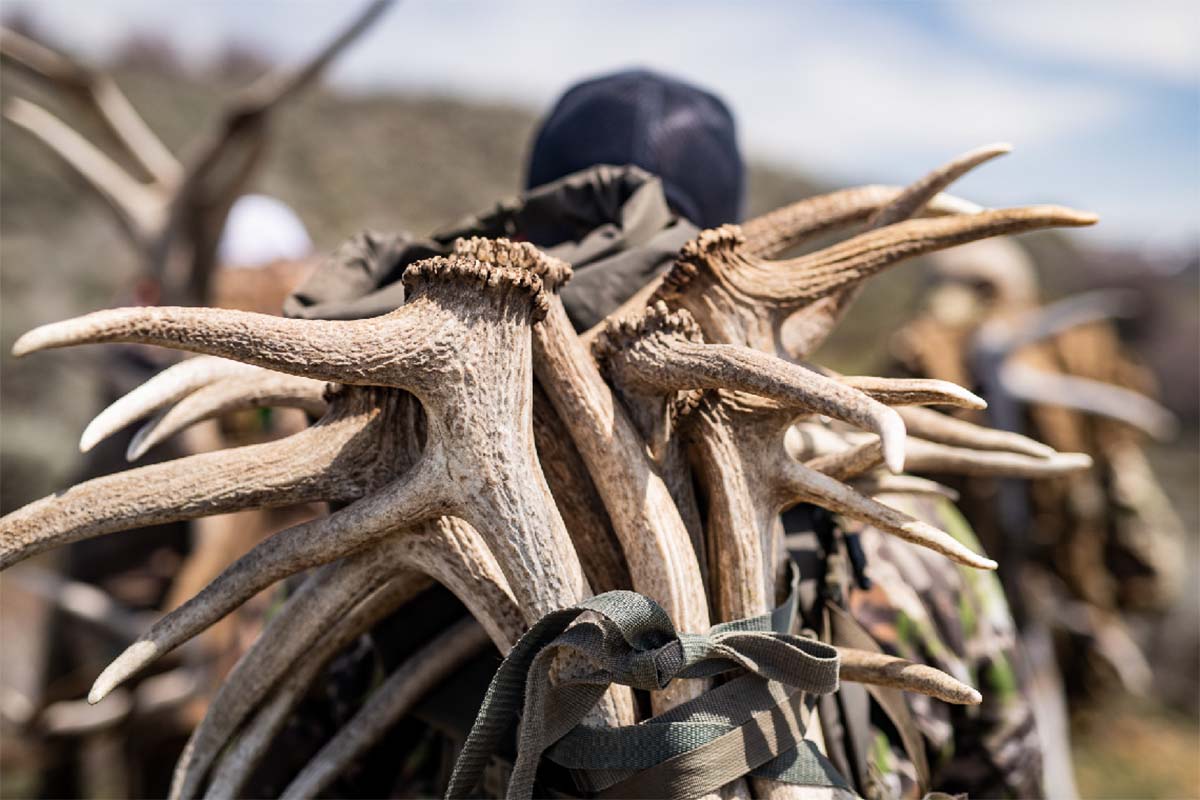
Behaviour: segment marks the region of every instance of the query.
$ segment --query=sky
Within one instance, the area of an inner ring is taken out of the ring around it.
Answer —
[[[405,0],[336,63],[328,79],[345,90],[437,92],[545,108],[571,81],[631,65],[665,70],[714,90],[728,102],[738,118],[743,149],[749,156],[796,167],[834,186],[865,182],[905,182],[958,153],[989,142],[1011,141],[1014,153],[990,163],[956,185],[956,193],[990,206],[1054,202],[1098,212],[1103,221],[1086,235],[1098,243],[1176,254],[1200,248],[1200,3],[1169,0],[956,0],[709,2],[702,0],[643,2]],[[71,51],[101,59],[133,32],[161,35],[173,43],[189,63],[201,64],[232,41],[261,48],[281,62],[301,60],[352,14],[354,3],[272,0],[3,0],[0,10],[26,12]]]

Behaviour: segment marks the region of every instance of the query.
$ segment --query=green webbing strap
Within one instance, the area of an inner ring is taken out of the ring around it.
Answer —
[[[634,726],[600,729],[578,726],[546,752],[546,757],[571,770],[579,790],[611,798],[684,798],[700,796],[746,775],[806,785],[846,787],[844,781],[816,750],[803,743],[806,693],[753,675],[743,675],[655,718]]]
[[[498,669],[453,771],[447,797],[464,798],[476,785],[489,758],[522,707],[517,758],[508,789],[508,797],[530,798],[541,753],[575,728],[613,682],[651,691],[665,688],[672,679],[707,677],[741,667],[747,670],[771,692],[769,681],[816,695],[835,691],[838,685],[837,649],[812,639],[770,629],[774,623],[790,625],[795,606],[795,590],[783,609],[759,618],[714,626],[707,634],[679,634],[662,608],[646,597],[626,590],[596,596],[574,607],[548,613],[524,635]],[[730,763],[725,753],[740,738],[745,745],[763,738],[763,731],[748,723],[758,722],[771,729],[773,739],[753,755],[761,763],[779,755],[788,741],[793,749],[799,738],[788,733],[787,703],[764,703],[756,708],[734,700],[735,690],[718,696],[712,712],[693,707],[689,722],[725,722],[723,727],[684,726],[677,741],[665,741],[661,736],[642,741],[656,764],[688,754],[675,752],[691,743],[701,748],[711,747],[712,762]],[[596,671],[551,685],[549,675],[552,661],[563,651],[579,653]],[[728,721],[735,706],[767,716],[732,727]],[[621,771],[627,765],[614,757],[598,766]],[[745,728],[726,741],[731,727]],[[586,612],[593,612],[589,619],[578,620]]]

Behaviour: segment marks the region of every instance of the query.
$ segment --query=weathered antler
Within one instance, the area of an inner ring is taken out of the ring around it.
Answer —
[[[8,29],[0,28],[0,56],[5,64],[16,68],[69,97],[102,122],[108,131],[128,156],[132,157],[154,182],[163,187],[174,185],[182,173],[182,166],[143,119],[109,75],[93,69]]]
[[[658,395],[667,402],[682,390],[720,390],[705,396],[689,418],[696,421],[688,436],[699,453],[691,459],[709,492],[708,546],[715,549],[713,562],[729,566],[729,580],[716,579],[714,604],[728,620],[763,612],[773,603],[775,582],[776,520],[781,510],[805,499],[854,516],[969,565],[992,569],[996,564],[967,550],[946,534],[918,521],[900,518],[835,481],[811,473],[790,458],[784,447],[785,433],[797,416],[816,412],[856,422],[881,434],[877,440],[886,450],[890,435],[902,456],[905,430],[893,411],[840,382],[748,348],[703,343],[687,312],[670,312],[660,302],[639,318],[611,324],[608,335],[597,340],[596,350],[614,381],[624,390],[644,397]],[[747,586],[746,575],[762,575],[758,586]]]
[[[782,440],[794,417],[816,411],[865,424],[902,449],[904,430],[891,410],[841,382],[745,347],[705,344],[686,311],[671,313],[660,301],[637,318],[611,322],[592,348],[628,406],[656,431],[669,431],[686,412],[682,437],[690,444],[691,463],[707,499],[706,528],[711,600],[718,619],[731,620],[762,615],[775,605],[776,585],[781,566],[779,513],[792,504],[807,499],[870,520],[881,527],[979,567],[995,564],[968,551],[949,536],[857,493],[821,476],[800,481],[779,462],[799,467],[787,457]],[[794,797],[794,788],[757,778],[752,782],[759,796]],[[770,404],[736,390],[771,398]],[[700,389],[710,390],[697,400],[693,394]],[[859,671],[857,678],[882,678]],[[959,698],[973,691],[960,685]]]
[[[109,405],[88,424],[81,437],[79,445],[81,452],[88,452],[98,443],[125,427],[165,406],[171,405],[203,387],[224,379],[253,374],[258,368],[227,359],[203,356],[189,359],[169,367]]]
[[[328,500],[351,502],[364,496],[369,488],[364,479],[392,457],[394,441],[382,424],[387,416],[380,413],[380,390],[355,388],[337,395],[328,414],[314,426],[284,440],[219,452],[201,454],[97,478],[30,504],[0,519],[0,569],[61,544],[139,527],[259,507],[273,507]]]
[[[327,410],[326,392],[329,385],[325,382],[251,367],[255,371],[238,378],[228,378],[208,385],[182,399],[172,407],[161,412],[139,429],[129,443],[126,455],[128,460],[137,460],[150,449],[179,432],[197,423],[242,410],[264,408],[298,408],[320,418]]]
[[[461,258],[420,261],[405,272],[411,299],[394,313],[371,320],[351,322],[298,321],[253,314],[203,309],[133,309],[105,312],[34,331],[18,342],[17,353],[87,341],[144,341],[225,356],[321,380],[377,384],[412,391],[425,412],[426,446],[412,468],[378,490],[325,518],[284,531],[259,545],[188,603],[163,620],[132,650],[152,655],[178,643],[178,632],[200,630],[263,588],[297,570],[340,558],[400,528],[445,515],[460,516],[480,532],[496,555],[528,621],[586,597],[587,587],[578,560],[537,464],[531,430],[530,321],[544,313],[548,303],[537,276]]]
[[[994,144],[975,149],[960,156],[937,168],[907,187],[888,203],[882,206],[867,219],[865,227],[870,231],[912,218],[943,189],[974,168],[998,156],[1010,152],[1011,148],[1008,144]],[[863,289],[863,283],[859,282],[822,297],[804,308],[788,319],[782,332],[783,343],[790,353],[797,355],[814,352],[832,331]]]
[[[710,625],[707,600],[692,542],[677,508],[654,463],[647,457],[641,438],[571,328],[560,300],[553,292],[546,297],[545,316],[534,328],[533,345],[534,370],[539,382],[572,437],[599,492],[624,551],[634,589],[656,600],[671,616],[676,626],[682,631],[706,631]],[[535,280],[537,274],[554,290],[568,278],[571,270],[565,263],[549,258],[533,247],[500,240],[473,239],[456,242],[456,251],[501,264],[511,264]],[[679,681],[668,688],[659,704],[665,709],[698,695],[702,681]]]
[[[1022,435],[981,426],[924,408],[909,407],[898,409],[910,435],[919,437],[932,442],[981,450],[1011,452],[1038,458],[1046,458],[1054,456],[1056,452],[1053,448]]]
[[[901,222],[860,235],[817,252],[788,261],[766,262],[745,252],[743,235],[734,225],[706,231],[687,245],[656,296],[672,307],[684,307],[692,313],[709,341],[743,343],[768,352],[785,352],[780,336],[781,325],[790,315],[816,301],[849,288],[893,264],[911,257],[981,238],[1057,226],[1093,224],[1095,216],[1053,206],[986,211],[971,215]],[[797,356],[806,352],[792,349]]]
[[[458,520],[444,518],[400,532],[346,559],[323,568],[308,579],[275,617],[226,679],[203,720],[192,735],[176,767],[176,796],[193,797],[205,774],[235,732],[267,694],[283,683],[286,673],[309,656],[308,651],[330,627],[337,626],[357,603],[381,586],[402,576],[427,576],[447,587],[460,599],[498,647],[507,649],[525,629],[524,619],[493,556],[473,529]]]
[[[972,449],[934,443],[910,436],[906,442],[907,468],[913,472],[920,472],[984,476],[1037,478],[1054,477],[1088,469],[1092,464],[1091,458],[1083,453],[1054,453],[1048,456],[1038,457],[1001,450]],[[793,438],[788,439],[789,450],[794,458],[804,461],[808,467],[841,480],[847,480],[871,471],[883,463],[881,450],[877,441],[856,439],[851,433],[845,446],[839,451],[816,455],[802,443]]]
[[[418,576],[406,573],[395,577],[356,606],[338,624],[327,630],[320,631],[320,639],[269,694],[231,744],[224,747],[205,794],[205,798],[222,798],[238,796],[244,783],[286,721],[289,713],[302,698],[326,663],[353,641],[413,597],[422,586]],[[182,795],[183,778],[178,768],[172,789],[173,798]]]
[[[842,420],[879,435],[890,468],[898,472],[903,469],[905,425],[896,412],[843,381],[825,377],[819,373],[747,347],[703,343],[698,328],[686,312],[671,314],[661,300],[637,318],[612,322],[606,336],[596,341],[595,351],[606,360],[610,375],[626,392],[669,396],[679,390],[720,389],[743,392],[774,400],[780,406],[800,413],[816,413]]]
[[[886,207],[893,205],[906,191],[906,187],[867,185],[818,195],[798,201],[742,223],[740,227],[745,235],[747,252],[762,258],[775,257],[813,238],[866,221]],[[941,216],[978,213],[984,209],[974,203],[945,194],[935,194],[920,211],[929,216]]]

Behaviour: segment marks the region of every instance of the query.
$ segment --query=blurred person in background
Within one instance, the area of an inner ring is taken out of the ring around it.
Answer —
[[[1091,470],[1064,477],[1037,481],[974,479],[960,481],[962,504],[991,554],[999,560],[1009,598],[1028,637],[1047,629],[1054,634],[1058,662],[1075,711],[1119,688],[1136,696],[1153,695],[1152,665],[1142,651],[1149,634],[1177,597],[1185,568],[1183,527],[1151,468],[1145,449],[1149,439],[1173,436],[1174,418],[1151,400],[1157,391],[1153,376],[1124,345],[1110,313],[1122,313],[1120,295],[1098,291],[1047,304],[1042,301],[1035,264],[1026,249],[1008,239],[976,242],[935,255],[931,286],[922,312],[899,332],[892,344],[902,370],[909,375],[950,380],[979,392],[990,402],[988,411],[959,414],[1023,433],[1062,451],[1087,452],[1095,462]],[[1006,329],[1030,331],[1044,326],[1048,334],[1011,348],[1003,341]]]

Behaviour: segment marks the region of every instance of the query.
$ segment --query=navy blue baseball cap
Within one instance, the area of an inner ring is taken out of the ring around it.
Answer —
[[[713,94],[681,81],[651,71],[639,69],[620,72],[577,83],[562,96],[545,119],[532,147],[525,186],[530,189],[599,164],[636,165],[660,177],[669,203],[680,214],[703,229],[740,220],[744,190],[744,165],[738,149],[735,123],[727,106]]]

